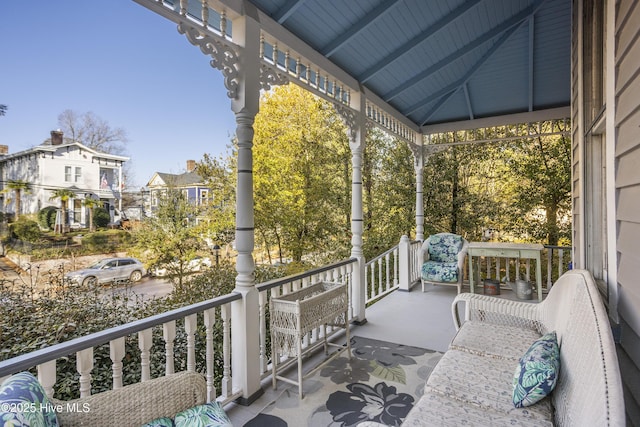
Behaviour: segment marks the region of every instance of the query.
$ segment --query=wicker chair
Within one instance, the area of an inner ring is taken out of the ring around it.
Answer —
[[[434,285],[456,285],[458,294],[461,292],[463,279],[464,263],[468,248],[468,242],[462,237],[458,235],[450,233],[439,233],[428,237],[422,245],[421,254],[421,259],[423,262],[421,273],[422,291],[425,292],[425,284],[430,283]]]

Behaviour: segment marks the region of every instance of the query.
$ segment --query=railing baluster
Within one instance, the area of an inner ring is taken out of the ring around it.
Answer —
[[[42,386],[45,392],[46,396],[50,398],[53,397],[54,392],[53,388],[56,382],[56,360],[51,360],[53,361],[46,362],[37,366],[38,377],[38,381]]]
[[[399,264],[398,262],[399,252],[397,247],[393,252],[394,256],[394,287],[399,285]]]
[[[79,382],[80,397],[87,397],[91,395],[91,379],[92,381],[91,371],[94,367],[93,352],[93,347],[76,352],[76,367],[77,371],[80,375]]]
[[[260,373],[262,374],[267,371],[268,363],[266,343],[266,337],[267,333],[266,320],[267,294],[268,291],[259,292],[259,318],[260,328],[259,332],[260,346]]]
[[[166,375],[172,374],[175,372],[174,355],[174,343],[176,336],[176,322],[174,321],[163,323],[163,338],[165,342],[165,371]]]
[[[221,392],[224,397],[230,396],[231,391],[231,382],[230,367],[231,363],[230,354],[230,326],[229,322],[230,316],[230,304],[226,304],[221,307],[221,312],[223,336],[223,372],[221,384]]]
[[[151,379],[150,372],[150,350],[152,346],[152,329],[150,328],[145,330],[138,332],[138,342],[139,348],[141,352],[141,382],[147,381]]]
[[[382,258],[379,258],[378,261],[378,280],[379,290],[379,294],[381,294],[384,292],[384,288],[382,270]]]
[[[112,377],[113,389],[118,389],[123,387],[123,365],[122,360],[125,354],[125,337],[121,337],[110,341],[110,358],[112,362]]]
[[[197,325],[197,315],[193,314],[185,317],[185,331],[187,335],[187,371],[194,372],[196,367],[195,360],[195,333]]]
[[[216,393],[214,381],[214,373],[215,369],[214,358],[214,347],[213,328],[215,321],[215,308],[211,308],[204,311],[204,321],[206,340],[206,373],[207,395],[207,402],[215,401]]]
[[[547,287],[548,291],[551,288],[552,284],[552,268],[553,248],[549,247],[548,249],[547,247]]]
[[[558,249],[558,259],[559,257],[558,264],[558,277],[561,277],[563,273],[563,258],[564,250],[562,249]]]
[[[391,286],[390,275],[390,259],[391,255],[389,252],[385,257],[385,264],[386,284],[386,290],[389,290],[392,285]]]

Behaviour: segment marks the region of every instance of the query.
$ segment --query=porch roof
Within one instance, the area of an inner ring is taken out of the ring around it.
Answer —
[[[570,66],[571,0],[374,0],[352,1],[300,0],[248,0],[263,13],[347,73],[369,92],[374,94],[429,134],[431,125],[448,123],[448,128],[466,128],[461,121],[523,113],[536,121],[536,113],[548,111],[537,117],[548,118],[566,117],[570,100]],[[233,8],[234,0],[221,0]]]

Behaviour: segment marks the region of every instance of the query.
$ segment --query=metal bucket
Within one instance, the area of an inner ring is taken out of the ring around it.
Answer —
[[[500,295],[500,282],[496,280],[486,279],[484,282],[484,294],[487,295]]]
[[[524,280],[517,279],[515,283],[515,290],[517,298],[523,300],[530,300],[532,297],[532,287],[530,283]]]

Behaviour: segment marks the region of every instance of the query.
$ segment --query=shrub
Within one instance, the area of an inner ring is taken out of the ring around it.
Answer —
[[[93,217],[93,221],[95,226],[101,228],[107,227],[111,219],[108,211],[105,208],[99,207],[94,209]]]
[[[48,229],[53,230],[55,226],[55,222],[56,218],[57,208],[53,206],[48,206],[43,208],[39,211],[37,216],[38,222],[43,229]]]
[[[12,237],[28,242],[33,243],[37,242],[41,238],[42,234],[39,226],[37,222],[32,220],[20,218],[19,220],[15,222],[10,225],[10,229]]]

